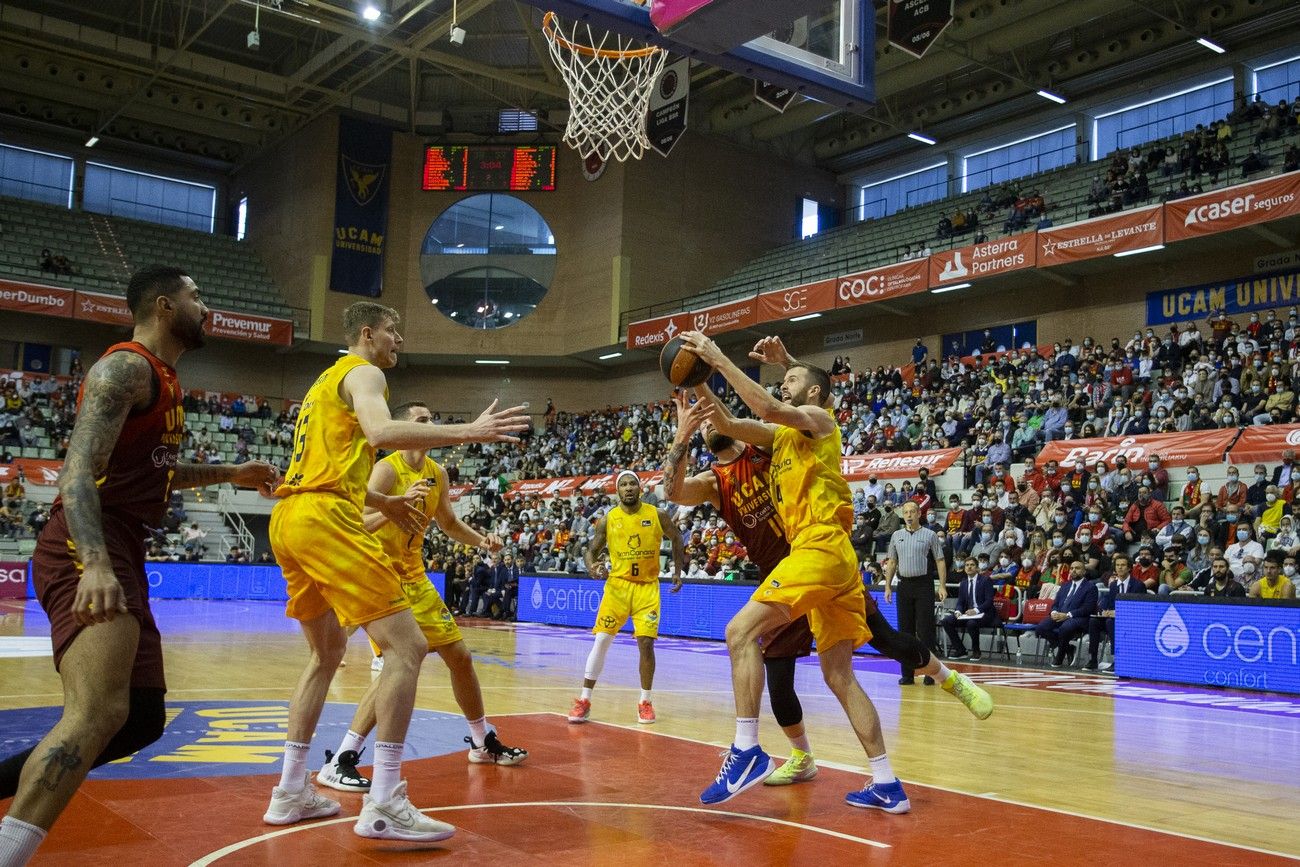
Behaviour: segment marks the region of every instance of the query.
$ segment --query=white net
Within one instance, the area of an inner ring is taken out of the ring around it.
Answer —
[[[596,30],[581,21],[567,26],[549,11],[543,19],[543,31],[548,41],[551,57],[560,71],[570,92],[570,113],[563,140],[585,158],[595,154],[604,159],[639,159],[650,144],[645,127],[651,91],[664,66],[666,51],[657,47],[640,45],[620,34]]]

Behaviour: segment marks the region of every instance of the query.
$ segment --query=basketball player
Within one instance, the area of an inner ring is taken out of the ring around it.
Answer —
[[[593,631],[595,639],[587,661],[581,694],[574,701],[568,717],[570,723],[585,723],[590,715],[592,690],[603,668],[606,654],[616,635],[630,616],[639,648],[641,692],[638,707],[638,723],[653,724],[656,720],[651,693],[655,668],[654,643],[658,636],[660,605],[659,572],[660,539],[667,536],[672,544],[673,572],[673,593],[679,592],[682,585],[681,575],[685,559],[683,542],[667,512],[641,500],[641,482],[635,471],[625,470],[616,475],[616,487],[619,503],[597,522],[585,558],[588,574],[596,578],[607,578]],[[608,570],[599,558],[607,546],[611,564]]]
[[[131,755],[159,738],[163,733],[165,683],[160,636],[150,609],[143,540],[151,527],[160,526],[171,490],[229,482],[269,490],[277,475],[273,466],[257,460],[238,465],[178,464],[179,446],[184,433],[183,394],[174,368],[182,353],[204,345],[203,325],[209,313],[193,280],[180,268],[156,266],[137,271],[128,282],[127,301],[135,325],[131,341],[111,345],[86,375],[60,481],[60,491],[32,558],[36,594],[50,621],[54,661],[64,686],[64,712],[59,722],[34,749],[0,763],[0,799],[17,796],[0,826],[0,866],[25,865],[91,768]]]
[[[287,615],[298,620],[312,654],[290,702],[288,734],[280,783],[274,788],[264,822],[279,825],[336,814],[340,805],[317,794],[308,781],[307,760],[310,744],[329,686],[346,647],[346,627],[362,626],[386,656],[374,698],[377,735],[372,783],[353,831],[362,837],[422,841],[442,840],[454,833],[452,826],[432,820],[412,806],[400,775],[403,746],[413,707],[419,669],[429,647],[400,584],[403,579],[377,539],[364,528],[362,507],[371,505],[408,533],[423,533],[426,517],[411,497],[383,495],[366,489],[376,449],[418,450],[464,442],[516,442],[511,433],[527,427],[519,407],[497,412],[495,402],[470,424],[432,425],[391,419],[383,369],[395,366],[401,342],[396,311],[373,302],[355,302],[345,310],[343,319],[348,351],[318,378],[305,395],[294,433],[294,452],[270,522],[270,540],[288,585]]]
[[[770,455],[751,445],[739,443],[701,422],[702,404],[690,405],[684,393],[674,395],[679,423],[664,466],[665,496],[674,503],[692,506],[707,502],[717,508],[765,579],[790,552],[770,495]],[[774,716],[792,744],[791,758],[763,782],[767,785],[786,785],[813,779],[817,770],[803,722],[802,708],[793,684],[797,658],[811,655],[813,636],[805,615],[761,638],[761,646],[768,691]],[[897,632],[880,613],[870,593],[864,593],[867,626],[873,634],[868,643],[881,654],[911,664],[936,677],[979,718],[988,718],[993,704],[984,691],[958,672],[950,672],[917,638]],[[699,428],[707,447],[716,459],[709,470],[684,478],[683,463],[694,430]],[[702,387],[696,390],[701,401],[716,401],[711,392]],[[730,415],[724,405],[717,411]]]
[[[911,806],[888,761],[877,712],[852,671],[852,650],[872,637],[865,619],[864,592],[848,531],[853,517],[850,490],[840,473],[841,434],[830,408],[832,394],[829,375],[819,368],[795,363],[786,370],[779,401],[737,367],[703,333],[692,331],[680,335],[684,345],[724,376],[759,420],[728,418],[711,401],[704,404],[703,417],[721,433],[771,452],[771,485],[775,508],[791,549],[726,627],[737,710],[736,738],[716,778],[701,794],[702,804],[721,804],[762,781],[776,769],[772,760],[757,742],[758,718],[764,671],[757,638],[808,613],[825,680],[840,702],[869,758],[873,781],[845,798],[849,804],[903,814]],[[760,361],[776,363],[760,342],[756,348]]]
[[[453,694],[468,723],[469,762],[513,765],[522,762],[529,754],[524,750],[503,745],[485,719],[482,694],[470,654],[451,613],[425,572],[422,551],[425,527],[412,531],[398,525],[376,508],[367,505],[363,513],[364,526],[379,539],[385,554],[401,575],[401,589],[427,642],[428,652],[437,652],[448,667]],[[432,519],[452,540],[489,551],[499,551],[503,544],[495,534],[481,535],[466,524],[452,511],[446,471],[422,449],[410,449],[392,453],[375,464],[368,482],[369,494],[406,498],[416,505],[425,521]],[[360,701],[350,728],[336,752],[326,751],[326,763],[316,775],[317,782],[342,791],[369,791],[371,781],[356,770],[364,741],[375,724],[375,698],[379,682],[376,678]],[[433,423],[430,410],[422,401],[404,403],[394,408],[392,417],[425,425]]]

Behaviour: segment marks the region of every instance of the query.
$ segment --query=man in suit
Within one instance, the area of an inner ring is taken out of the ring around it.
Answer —
[[[1105,595],[1100,599],[1097,614],[1089,618],[1088,630],[1089,640],[1089,661],[1084,667],[1087,671],[1098,671],[1098,659],[1102,633],[1108,635],[1111,639],[1113,648],[1115,607],[1116,599],[1123,594],[1145,594],[1147,590],[1145,584],[1131,575],[1131,562],[1127,555],[1117,554],[1113,559],[1113,570]]]
[[[1272,476],[1272,484],[1280,488],[1297,485],[1300,481],[1300,469],[1295,462],[1296,455],[1294,449],[1288,449],[1283,452],[1283,460],[1281,464],[1274,468]]]
[[[517,592],[519,581],[519,567],[511,554],[505,554],[502,562],[495,567],[491,587],[488,592],[487,610],[494,620],[512,620],[512,604]],[[498,609],[492,614],[494,604]]]
[[[1060,668],[1064,663],[1066,654],[1072,650],[1071,640],[1086,631],[1092,614],[1096,610],[1099,595],[1095,583],[1086,579],[1084,563],[1076,559],[1070,566],[1070,582],[1059,589],[1049,616],[1035,626],[1034,632],[1055,649],[1052,668]]]
[[[979,573],[976,560],[972,557],[966,560],[965,572],[958,589],[958,605],[956,611],[947,615],[940,622],[947,634],[952,651],[948,656],[952,660],[967,658],[967,651],[959,634],[963,630],[969,635],[972,646],[971,659],[980,660],[980,629],[997,626],[998,618],[994,604],[994,588],[989,573]],[[958,614],[978,614],[980,618],[959,619]]]
[[[481,616],[479,608],[483,606],[486,600],[486,595],[492,583],[496,558],[490,555],[485,555],[474,567],[467,588],[467,599],[463,610],[466,616]]]

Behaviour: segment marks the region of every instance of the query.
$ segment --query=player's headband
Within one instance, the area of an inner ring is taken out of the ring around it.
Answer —
[[[640,485],[640,477],[634,471],[628,470],[623,470],[618,473],[616,477],[616,486],[625,475],[633,477]]]

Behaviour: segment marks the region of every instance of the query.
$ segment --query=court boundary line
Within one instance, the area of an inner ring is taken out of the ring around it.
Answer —
[[[424,808],[419,811],[427,814],[482,809],[546,807],[569,807],[639,809],[697,813],[756,821],[800,829],[882,849],[893,849],[891,844],[851,835],[831,829],[778,818],[695,806],[585,801],[530,801],[522,802],[466,804]],[[308,824],[301,824],[237,841],[191,862],[189,867],[205,867],[235,853],[267,841],[292,834],[355,821],[358,816],[342,816]]]
[[[973,793],[945,786],[910,780],[909,784],[968,797],[1008,804],[1024,808],[1044,811],[1175,837],[1293,860],[1300,860],[1300,855],[1215,839],[1178,831],[1157,828],[1147,825],[1095,816],[1072,810],[1025,802],[990,793]],[[645,726],[634,726],[597,720],[589,720],[587,724],[593,723],[723,749],[728,745],[652,730]],[[869,769],[835,761],[817,759],[818,764],[835,770],[870,775]],[[566,715],[558,712],[548,711],[542,713],[568,719]]]

